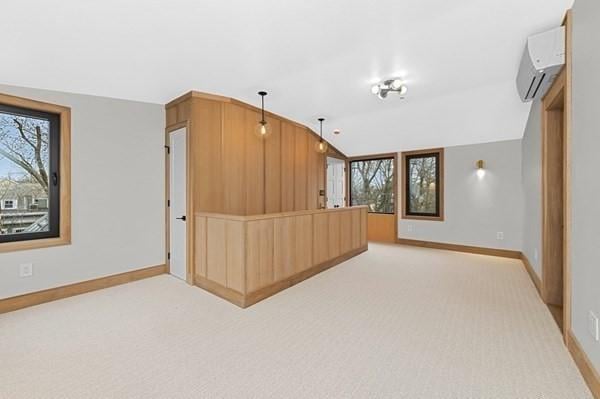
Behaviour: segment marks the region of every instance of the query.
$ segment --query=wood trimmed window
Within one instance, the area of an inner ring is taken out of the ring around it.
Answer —
[[[4,209],[0,214],[0,253],[70,244],[71,240],[70,122],[70,108],[8,95],[0,94],[0,196],[4,195],[15,202],[10,210]]]
[[[402,219],[410,219],[440,221],[444,221],[444,148],[433,149],[405,152],[402,153],[402,198],[403,202],[402,209]]]
[[[349,201],[350,206],[368,205],[369,209],[369,213],[388,214],[392,215],[396,213],[395,204],[396,191],[395,186],[395,170],[396,168],[394,155],[380,157],[353,159],[349,161],[350,172],[349,176],[350,188],[349,192],[350,196]]]

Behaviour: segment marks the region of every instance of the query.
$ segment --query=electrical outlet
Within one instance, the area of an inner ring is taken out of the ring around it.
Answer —
[[[407,226],[407,230],[408,232],[412,232],[413,231],[413,227],[412,224],[408,224]]]
[[[499,240],[503,240],[504,238],[504,233],[502,232],[497,232],[497,239]]]
[[[592,336],[596,341],[600,341],[600,337],[599,322],[598,317],[591,311],[589,311],[588,318],[588,327],[589,331]]]
[[[31,263],[24,263],[26,264],[21,264],[19,267],[19,276],[22,278],[30,277],[33,276],[33,264]]]

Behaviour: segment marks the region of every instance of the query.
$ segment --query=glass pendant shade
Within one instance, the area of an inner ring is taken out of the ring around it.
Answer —
[[[322,154],[327,152],[328,146],[327,142],[323,141],[324,140],[319,140],[319,141],[315,143],[315,149],[317,152]]]
[[[271,128],[270,124],[266,121],[265,117],[264,106],[264,98],[267,94],[266,90],[258,92],[261,97],[261,119],[258,123],[255,128],[255,135],[260,138],[265,140],[271,133]]]
[[[266,121],[262,120],[260,121],[259,121],[255,128],[255,135],[258,137],[263,139],[269,137],[272,131],[270,124]]]
[[[319,141],[315,143],[315,149],[317,152],[322,154],[327,152],[328,147],[328,143],[325,141],[323,139],[322,125],[323,125],[324,118],[319,118],[318,120],[320,124],[320,137]]]

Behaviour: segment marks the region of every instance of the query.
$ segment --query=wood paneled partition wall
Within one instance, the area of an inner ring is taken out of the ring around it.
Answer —
[[[292,212],[251,216],[239,216],[200,212],[196,214],[195,257],[193,272],[195,284],[241,307],[246,307],[367,250],[367,207],[358,207]]]
[[[272,113],[267,113],[267,119],[272,127],[272,133],[267,139],[261,139],[254,135],[254,130],[260,119],[260,109],[230,98],[195,92],[190,92],[166,105],[166,128],[187,125],[189,132],[190,162],[188,168],[190,175],[192,212],[202,211],[238,215],[251,215],[317,209],[325,206],[325,156],[314,149],[319,136],[307,127]],[[345,159],[345,155],[330,146],[330,152],[336,156]]]

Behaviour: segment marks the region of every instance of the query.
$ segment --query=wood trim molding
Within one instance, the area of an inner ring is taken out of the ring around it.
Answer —
[[[541,281],[539,277],[533,268],[529,260],[525,254],[521,252],[521,259],[524,265],[526,270],[535,286],[541,298]]]
[[[597,370],[596,370],[575,336],[573,331],[569,330],[567,337],[567,347],[587,385],[595,398],[600,399],[600,375]]]
[[[399,172],[401,175],[401,182],[400,197],[397,202],[401,210],[400,214],[402,219],[413,220],[435,221],[442,222],[445,220],[444,213],[444,195],[445,187],[444,183],[445,177],[444,173],[445,167],[444,148],[433,148],[427,149],[401,152],[401,166]],[[432,154],[437,152],[439,159],[439,179],[440,183],[438,188],[439,192],[439,216],[427,216],[411,215],[407,214],[405,205],[406,191],[406,172],[405,174],[406,157],[409,156],[425,154]]]
[[[521,251],[472,246],[435,242],[401,238],[398,238],[396,243],[402,245],[416,246],[419,247],[454,251],[492,256],[504,257],[514,259],[521,259]]]
[[[59,180],[60,184],[60,231],[58,237],[23,241],[0,243],[0,253],[43,248],[66,245],[71,244],[71,108],[63,106],[0,93],[0,103],[13,106],[51,113],[60,115],[60,176]]]
[[[115,286],[159,275],[166,273],[166,268],[164,264],[150,267],[109,276],[40,291],[21,295],[0,300],[0,314],[10,312],[28,307],[37,305],[81,294]]]

